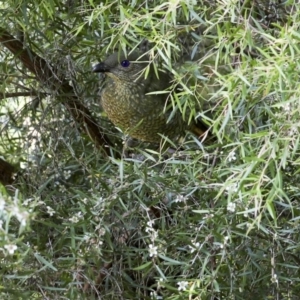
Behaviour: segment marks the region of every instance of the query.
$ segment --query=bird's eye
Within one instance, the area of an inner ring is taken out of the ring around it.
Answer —
[[[128,60],[124,60],[121,62],[121,66],[126,68],[130,65],[130,61]]]

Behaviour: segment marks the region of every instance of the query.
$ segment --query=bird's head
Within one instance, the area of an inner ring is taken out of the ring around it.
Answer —
[[[119,53],[120,52],[115,52],[109,56],[106,60],[97,64],[93,67],[93,72],[100,73],[104,73],[115,80],[128,81],[132,82],[136,82],[143,79],[143,70],[149,63],[144,55],[138,52],[133,52],[127,56],[123,52]]]

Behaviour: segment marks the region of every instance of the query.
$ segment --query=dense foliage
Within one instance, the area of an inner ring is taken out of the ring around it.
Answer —
[[[299,160],[299,98],[300,8],[296,1],[229,0],[111,1],[48,0],[44,1],[7,0],[0,2],[0,173],[0,295],[1,299],[272,299],[298,299],[300,290],[299,273],[299,226],[300,210],[297,196],[300,192]],[[176,92],[171,94],[173,109],[184,112],[189,106],[192,118],[201,117],[210,127],[217,139],[215,143],[203,143],[190,134],[180,141],[171,141],[171,149],[163,145],[140,143],[126,147],[126,137],[108,121],[100,106],[101,79],[91,72],[92,65],[116,50],[129,51],[136,48],[147,50],[152,64],[173,73]],[[17,172],[13,179],[9,176],[13,167]]]

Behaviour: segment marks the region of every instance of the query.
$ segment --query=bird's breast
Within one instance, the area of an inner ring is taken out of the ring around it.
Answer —
[[[163,113],[165,102],[162,95],[146,95],[145,89],[144,85],[140,83],[128,82],[125,84],[117,84],[111,80],[102,91],[101,97],[102,105],[109,119],[118,127],[129,134],[131,137],[150,142],[160,142],[160,137],[159,133],[168,136],[177,134],[177,131],[182,131],[182,122],[178,122],[179,118],[174,118],[172,122],[167,124],[167,115]]]
[[[119,126],[123,127],[129,127],[133,126],[143,118],[148,117],[151,112],[151,106],[154,104],[151,96],[146,96],[143,88],[134,84],[130,84],[126,87],[113,84],[108,84],[104,89],[101,96],[102,98],[102,104],[103,108],[112,122]]]

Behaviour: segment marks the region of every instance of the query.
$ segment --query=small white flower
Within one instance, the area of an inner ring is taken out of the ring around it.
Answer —
[[[153,228],[151,227],[146,227],[145,231],[148,233],[152,232],[153,230]]]
[[[85,234],[83,237],[83,240],[87,242],[89,241],[91,237],[90,236],[89,234]]]
[[[204,215],[203,219],[205,220],[206,219],[210,219],[214,217],[214,214],[208,214]]]
[[[181,281],[177,283],[178,287],[178,291],[182,291],[180,290],[185,291],[187,289],[188,283],[187,281]]]
[[[191,249],[190,252],[192,253],[199,249],[201,245],[199,242],[195,242],[195,240],[190,241],[192,242],[192,247],[191,245],[187,246]]]
[[[236,160],[236,155],[234,151],[230,152],[227,158],[228,161],[231,162]]]
[[[157,238],[158,234],[152,226],[153,226],[154,222],[154,220],[151,220],[147,222],[147,227],[145,228],[145,232],[146,232],[150,234],[151,241],[153,241]]]
[[[73,223],[77,223],[79,221],[77,217],[75,216],[71,217],[73,218],[69,218],[69,221]]]
[[[13,255],[15,251],[17,248],[17,246],[12,244],[8,244],[10,245],[5,245],[4,247],[8,252],[10,255]]]
[[[60,185],[59,187],[59,191],[62,193],[65,193],[67,191],[65,186],[64,185]]]
[[[100,228],[98,232],[99,234],[99,236],[104,236],[106,232],[104,228]]]
[[[157,289],[159,289],[164,288],[163,283],[164,283],[164,279],[163,278],[159,278],[159,280],[157,282]]]
[[[238,184],[236,183],[234,183],[226,187],[226,191],[229,192],[233,192],[234,193],[238,191]]]
[[[150,244],[149,247],[149,256],[152,257],[157,255],[157,251],[158,247],[153,245],[154,244]]]
[[[66,169],[63,173],[64,175],[64,177],[67,181],[71,176],[71,171],[70,170],[66,171]]]
[[[273,274],[273,276],[271,278],[271,282],[274,283],[278,283],[278,281],[277,274]]]
[[[152,228],[150,227],[148,227],[144,230],[148,233],[149,233],[150,238],[152,242],[154,242],[158,236],[158,232]]]
[[[185,197],[181,195],[178,195],[174,201],[175,203],[182,202],[185,200]]]
[[[223,248],[227,245],[230,238],[229,236],[225,236],[224,239],[223,247],[221,248]]]
[[[227,209],[228,211],[233,213],[234,211],[235,213],[236,205],[236,204],[232,202],[230,202],[229,204],[228,202]]]
[[[31,201],[32,203],[33,198],[29,198],[25,200],[24,200],[23,204],[24,206],[28,206]]]
[[[82,212],[80,212],[78,213],[71,218],[69,218],[69,221],[73,223],[77,223],[81,220],[79,219],[82,219]]]
[[[156,222],[153,220],[149,220],[147,223],[148,228],[149,227],[153,227],[153,224]]]
[[[152,240],[155,240],[158,236],[158,232],[154,230],[153,229],[151,236]]]
[[[45,207],[47,208],[47,213],[51,216],[53,216],[55,212],[50,206]]]
[[[160,300],[164,299],[163,298],[162,296],[157,295],[157,292],[155,291],[151,292],[150,293],[151,299]]]
[[[27,221],[29,217],[29,213],[26,211],[22,211],[24,212],[20,212],[16,214],[16,217],[21,224],[21,226],[25,226]]]

